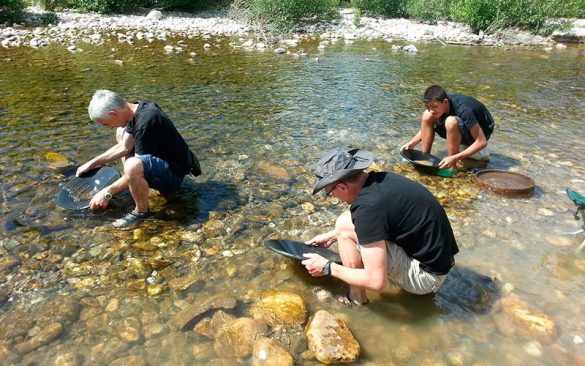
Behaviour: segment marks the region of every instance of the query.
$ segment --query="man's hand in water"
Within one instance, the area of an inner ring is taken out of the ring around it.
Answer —
[[[76,172],[76,176],[78,177],[89,171],[94,168],[89,164],[91,163],[87,162],[79,167],[78,168]]]
[[[453,156],[448,156],[441,160],[441,161],[439,164],[439,168],[442,169],[449,169],[455,167],[456,164],[459,159],[457,157]]]
[[[334,231],[331,231],[331,232],[320,234],[305,242],[306,245],[323,247],[327,248],[330,246],[337,240]]]
[[[104,189],[93,196],[89,204],[92,211],[99,211],[105,209],[109,205],[110,201],[110,199],[106,198],[107,193],[107,189]]]

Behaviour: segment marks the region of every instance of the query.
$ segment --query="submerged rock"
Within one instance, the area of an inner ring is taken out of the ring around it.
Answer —
[[[342,362],[347,363],[357,361],[360,355],[360,346],[345,323],[326,311],[320,309],[314,316],[308,325],[306,333],[308,341],[309,349],[320,362],[327,364],[338,363]]]
[[[255,341],[253,349],[252,364],[254,366],[259,366],[264,365],[269,366],[292,366],[294,363],[294,359],[284,347],[278,343],[265,337],[261,337]]]
[[[232,296],[224,295],[218,295],[198,302],[187,307],[182,311],[175,315],[172,322],[173,329],[184,330],[196,322],[198,317],[209,310],[216,309],[233,309],[236,305],[237,299]]]
[[[197,333],[213,339],[219,330],[223,328],[226,323],[236,319],[236,317],[227,313],[220,310],[215,312],[211,318],[206,318],[202,320],[196,324],[193,330]]]
[[[258,301],[253,304],[250,312],[253,318],[263,322],[271,326],[293,326],[303,324],[307,318],[307,312],[304,300],[300,295],[291,292],[267,291],[262,293]]]
[[[24,342],[18,344],[14,347],[19,353],[23,354],[28,353],[48,343],[54,339],[62,333],[64,329],[63,324],[56,322],[49,325],[43,329],[36,335]]]
[[[264,324],[251,318],[242,317],[244,318],[238,318],[227,323],[217,332],[214,348],[217,354],[229,357],[244,357],[250,355],[253,351],[254,342],[258,339],[268,334],[268,327]]]
[[[527,303],[514,294],[501,299],[500,302],[502,312],[520,328],[525,333],[543,340],[552,341],[557,335],[557,327],[554,321],[547,315],[534,309]]]

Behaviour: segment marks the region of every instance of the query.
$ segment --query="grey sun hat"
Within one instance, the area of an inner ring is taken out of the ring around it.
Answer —
[[[357,171],[363,170],[371,165],[374,160],[374,154],[370,151],[359,149],[350,150],[348,152],[336,149],[332,149],[325,153],[323,157],[318,162],[315,167],[314,172],[318,179],[313,189],[312,195],[314,195],[328,185],[339,181]]]

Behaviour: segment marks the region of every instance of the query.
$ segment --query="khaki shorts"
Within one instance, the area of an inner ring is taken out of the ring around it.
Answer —
[[[408,256],[404,250],[393,242],[386,241],[388,258],[387,262],[388,268],[388,275],[389,279],[396,283],[403,289],[411,293],[420,295],[437,292],[446,280],[447,275],[438,275],[427,272],[420,268],[420,262]],[[361,247],[358,243],[357,247],[359,251]]]

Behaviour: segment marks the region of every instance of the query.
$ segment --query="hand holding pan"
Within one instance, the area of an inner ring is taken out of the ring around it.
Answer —
[[[114,182],[120,178],[120,173],[117,169],[110,167],[100,167],[92,170],[79,177],[74,177],[65,183],[57,195],[57,205],[68,210],[83,210],[89,208],[89,203],[93,195]]]
[[[439,166],[442,159],[434,155],[417,150],[412,149],[410,150],[404,150],[400,152],[400,155],[407,161],[412,164],[415,168],[430,174],[433,174],[444,177],[449,177],[453,176],[457,172],[453,169],[440,169]]]
[[[274,239],[265,241],[264,245],[272,251],[290,258],[295,259],[300,261],[304,260],[303,254],[310,253],[315,253],[320,255],[326,259],[337,263],[341,263],[341,259],[338,253],[334,252],[329,249],[321,247],[307,245],[303,242],[281,239]]]

